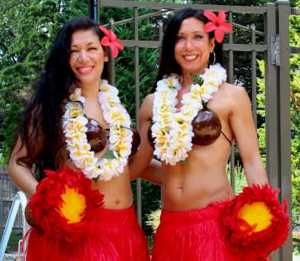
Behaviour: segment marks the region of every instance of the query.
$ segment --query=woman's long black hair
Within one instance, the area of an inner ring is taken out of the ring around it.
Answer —
[[[162,79],[165,75],[169,75],[175,73],[181,76],[181,67],[177,62],[175,58],[175,48],[177,37],[177,35],[183,21],[188,18],[195,18],[204,23],[205,25],[209,21],[204,15],[202,10],[198,10],[191,8],[184,8],[174,14],[168,21],[166,25],[162,43],[158,74],[156,79],[154,91],[156,87],[156,82]],[[222,45],[216,42],[215,41],[215,46],[214,51],[216,56],[215,62],[222,64],[223,60]],[[210,31],[209,36],[210,39],[214,37],[214,33]]]
[[[23,119],[18,134],[21,140],[21,145],[26,147],[27,155],[16,160],[20,164],[29,167],[35,166],[40,172],[45,169],[55,169],[58,167],[55,161],[56,153],[63,143],[62,121],[63,109],[63,102],[67,99],[71,92],[75,77],[70,67],[69,63],[72,34],[77,31],[84,30],[93,30],[99,36],[99,40],[103,37],[103,33],[99,30],[98,26],[94,21],[87,17],[78,17],[66,23],[58,33],[47,58],[44,70],[41,74],[39,80],[33,85],[34,93],[30,102],[25,110]],[[102,78],[107,78],[107,69],[104,65],[104,70],[102,74]]]

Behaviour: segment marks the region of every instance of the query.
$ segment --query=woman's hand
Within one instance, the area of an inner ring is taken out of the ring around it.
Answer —
[[[32,214],[32,210],[29,206],[28,203],[25,208],[25,218],[27,222],[30,226],[35,227],[36,225],[33,219]]]
[[[27,204],[25,208],[25,218],[28,224],[32,227],[36,229],[41,231],[42,230],[40,226],[38,225],[38,221],[36,220],[34,220],[32,210],[29,204]]]

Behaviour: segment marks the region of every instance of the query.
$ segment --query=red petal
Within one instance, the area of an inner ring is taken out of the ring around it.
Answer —
[[[112,31],[110,31],[110,37],[111,41],[115,41],[117,38],[116,34]]]
[[[109,36],[110,32],[109,31],[107,28],[101,25],[100,24],[99,28],[105,35]]]
[[[217,29],[216,25],[212,22],[209,22],[205,24],[204,27],[204,31],[207,33],[211,32]]]
[[[218,16],[218,20],[219,24],[221,24],[225,22],[226,20],[226,15],[224,11],[222,9],[220,12],[219,10]]]
[[[101,43],[100,41],[101,45],[106,46],[110,46],[111,43],[109,38],[106,36],[105,36],[101,39]]]
[[[112,40],[112,41],[117,39],[117,38],[116,34],[112,31],[108,29],[103,26],[99,26],[100,30],[111,40]]]
[[[206,17],[211,21],[215,23],[217,22],[217,17],[215,13],[211,11],[207,10],[204,10],[204,16]]]
[[[250,258],[246,260],[257,260],[258,256],[264,257],[284,243],[288,235],[289,227],[289,220],[287,208],[285,202],[281,204],[278,200],[278,192],[268,185],[262,186],[254,185],[251,187],[247,187],[237,196],[231,202],[224,210],[223,223],[226,228],[224,231],[226,239],[225,241],[229,247],[236,253],[240,253],[242,257],[247,256]],[[238,218],[238,213],[243,206],[253,202],[264,202],[272,213],[272,224],[267,228],[259,232],[253,233],[252,228],[243,221]]]
[[[219,29],[218,27],[215,31],[215,39],[218,43],[222,43],[224,39],[224,31]]]
[[[111,50],[111,53],[113,58],[116,58],[117,57],[119,52],[118,48],[113,45],[110,46]]]
[[[116,47],[120,50],[123,50],[124,48],[124,46],[122,42],[118,39],[116,39],[116,41],[114,43]]]
[[[86,223],[94,218],[94,214],[93,213],[101,208],[103,204],[103,195],[96,190],[93,190],[91,186],[91,180],[87,179],[82,173],[69,169],[65,168],[54,172],[47,171],[47,177],[45,178],[38,184],[36,193],[31,197],[28,203],[32,210],[34,220],[38,220],[38,224],[44,233],[57,240],[79,241],[86,233]],[[58,210],[62,203],[61,194],[64,193],[66,185],[76,190],[82,194],[86,199],[87,206],[84,213],[85,219],[78,223],[74,224],[69,224],[63,216],[61,216]]]
[[[228,23],[224,23],[222,24],[221,24],[219,28],[225,32],[232,32],[232,24]]]

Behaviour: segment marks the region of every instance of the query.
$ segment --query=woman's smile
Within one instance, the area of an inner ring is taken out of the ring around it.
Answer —
[[[81,67],[76,67],[76,70],[79,75],[85,75],[89,74],[93,71],[94,67],[95,66],[79,66]]]
[[[209,38],[208,34],[204,30],[204,23],[195,18],[186,18],[182,23],[177,35],[177,38],[175,46],[175,57],[176,61],[181,68],[183,75],[191,74],[200,73],[207,67],[208,63],[209,56],[212,51],[214,47],[214,40]]]
[[[187,55],[183,55],[184,60],[188,62],[192,62],[198,59],[198,55],[192,54],[185,54]]]

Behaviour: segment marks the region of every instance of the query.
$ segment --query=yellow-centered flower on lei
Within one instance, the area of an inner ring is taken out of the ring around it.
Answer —
[[[227,77],[225,69],[219,64],[215,64],[206,69],[204,73],[198,76],[204,81],[201,85],[198,83],[193,83],[190,87],[190,92],[183,95],[182,102],[182,106],[180,110],[176,110],[177,98],[177,93],[181,86],[178,75],[174,74],[157,82],[157,88],[154,94],[153,113],[153,124],[151,128],[155,148],[153,154],[166,164],[174,165],[178,162],[187,158],[189,152],[192,148],[192,138],[193,136],[192,121],[199,111],[203,108],[203,104],[207,103],[212,98],[212,94],[217,91],[220,85],[225,82]]]
[[[110,131],[109,134],[109,145],[108,149],[112,151],[114,158],[112,159],[103,158],[97,159],[88,142],[86,133],[87,129],[85,125],[89,122],[83,110],[85,99],[81,94],[81,88],[76,88],[69,98],[70,101],[65,104],[65,112],[63,118],[63,128],[66,141],[66,146],[71,159],[77,168],[81,169],[85,176],[90,179],[98,178],[101,180],[109,180],[114,177],[120,175],[124,170],[131,152],[132,140],[132,132],[130,128],[131,123],[129,114],[122,105],[118,96],[118,90],[113,86],[109,85],[107,81],[102,80],[98,95],[98,100],[102,110],[105,121],[108,123]]]

